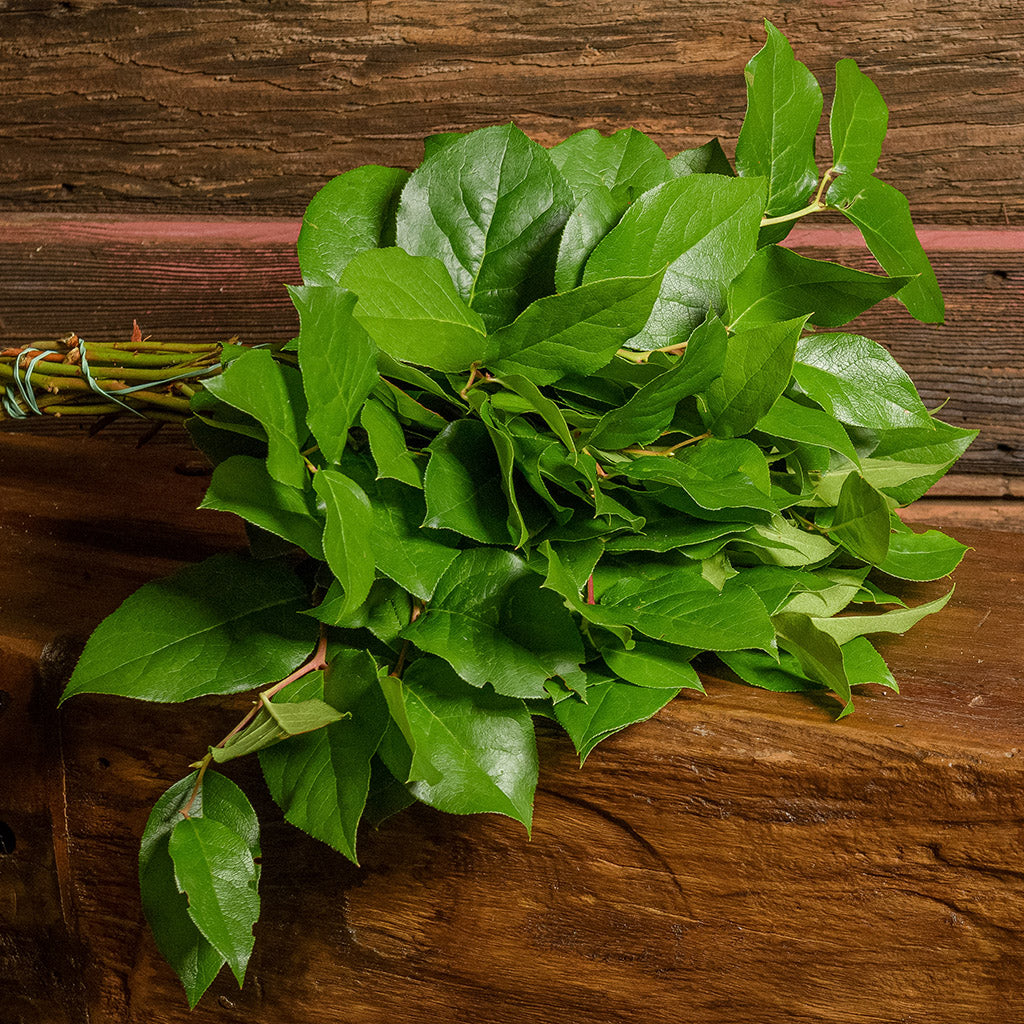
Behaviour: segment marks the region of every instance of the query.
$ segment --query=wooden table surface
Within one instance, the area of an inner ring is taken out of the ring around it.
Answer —
[[[194,510],[206,482],[192,453],[173,443],[135,450],[121,443],[2,434],[0,438],[0,749],[6,754],[0,790],[0,848],[14,848],[0,859],[0,1020],[5,1024],[240,1022],[251,1024],[512,1024],[863,1022],[1024,1022],[1024,537],[1014,532],[971,525],[971,502],[922,503],[918,511],[972,544],[947,610],[882,645],[904,692],[865,688],[854,715],[837,723],[830,703],[709,680],[707,696],[683,695],[655,718],[602,744],[580,771],[569,740],[553,731],[540,734],[542,767],[532,842],[513,821],[493,816],[451,817],[420,806],[363,835],[361,869],[289,826],[269,800],[255,766],[236,762],[229,773],[254,797],[264,828],[263,914],[244,990],[224,972],[191,1016],[171,970],[162,961],[143,922],[134,872],[138,838],[153,801],[236,716],[244,695],[169,707],[105,698],[77,698],[57,714],[54,703],[75,642],[141,582],[242,540],[232,516]],[[907,587],[914,600],[940,592],[941,583]]]

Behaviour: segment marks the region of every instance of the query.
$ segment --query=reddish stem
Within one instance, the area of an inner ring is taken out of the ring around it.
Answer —
[[[588,578],[586,590],[586,603],[589,605],[595,605],[596,603],[594,591],[594,578],[592,573]]]

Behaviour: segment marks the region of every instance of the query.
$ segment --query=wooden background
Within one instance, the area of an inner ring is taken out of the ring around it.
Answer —
[[[240,541],[229,517],[193,512],[206,480],[174,429],[136,452],[137,425],[121,424],[90,440],[79,423],[0,422],[0,825],[0,939],[0,1024],[250,1021],[256,1024],[429,1022],[801,1022],[1024,1023],[1023,742],[1024,318],[1024,4],[949,0],[740,4],[691,0],[535,0],[500,4],[453,0],[291,0],[119,3],[96,0],[0,0],[0,343],[8,346],[77,330],[90,340],[126,338],[136,316],[147,332],[168,340],[289,338],[297,325],[281,285],[299,280],[292,249],[303,207],[330,176],[365,162],[415,166],[426,134],[512,120],[546,144],[584,128],[641,127],[672,153],[718,134],[731,153],[744,110],[743,64],[763,43],[762,15],[778,24],[830,94],[834,61],[850,55],[877,81],[892,111],[880,174],[907,194],[948,299],[947,324],[925,328],[888,303],[858,326],[890,348],[949,421],[983,429],[961,466],[912,515],[974,544],[949,609],[885,648],[905,693],[870,693],[843,724],[814,702],[712,682],[708,698],[688,698],[598,750],[580,774],[565,739],[545,735],[536,832],[530,844],[510,822],[413,811],[367,838],[360,872],[284,824],[265,798],[264,918],[245,991],[224,977],[192,1017],[142,925],[133,868],[137,838],[152,802],[234,711],[230,702],[207,701],[195,715],[98,699],[52,711],[74,642],[141,582]],[[823,218],[793,234],[801,251],[870,267],[856,234]],[[260,783],[244,767],[238,779],[259,797]]]

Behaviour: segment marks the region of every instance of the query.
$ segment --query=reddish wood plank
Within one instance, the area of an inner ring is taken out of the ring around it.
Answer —
[[[183,1022],[426,1024],[439,1020],[536,1024],[802,1022],[1013,1021],[1024,1004],[1024,897],[1020,888],[1019,844],[1023,807],[1024,542],[1020,535],[966,529],[961,538],[972,545],[949,608],[884,647],[904,692],[864,692],[855,715],[836,724],[824,703],[709,680],[708,697],[689,696],[598,748],[581,772],[564,737],[542,735],[542,774],[533,840],[505,818],[454,818],[420,808],[363,837],[360,870],[286,825],[266,800],[251,764],[231,772],[256,797],[264,826],[263,913],[255,956],[243,991],[224,976],[192,1015],[142,924],[135,882],[135,848],[150,804],[208,741],[235,718],[239,697],[172,708],[94,698],[70,702],[57,719],[44,711],[53,691],[35,690],[24,661],[4,654],[0,674],[14,701],[0,721],[0,745],[28,752],[23,815],[47,813],[50,773],[64,771],[72,910],[68,937],[46,933],[81,973],[85,1001],[62,1013],[42,986],[10,998],[12,974],[0,972],[6,1003],[28,1021]],[[193,513],[199,481],[174,477],[172,450],[156,476],[151,455],[108,445],[18,437],[0,446],[0,478],[6,482],[0,570],[0,648],[28,650],[56,632],[84,631],[143,579],[237,539],[228,516]],[[45,848],[27,840],[0,862],[0,950],[39,932],[40,910],[12,930],[8,892],[57,893]],[[47,965],[23,952],[19,985],[39,983]],[[941,583],[907,589],[915,602],[942,589]],[[0,787],[3,811],[12,807],[10,785]]]
[[[785,31],[830,93],[835,60],[852,56],[875,78],[893,111],[882,174],[907,191],[919,217],[949,223],[1022,224],[1020,73],[1024,18],[1013,0],[986,3],[982,10],[952,0],[828,3],[811,12],[780,2],[738,5],[721,0],[636,0],[626,8],[612,0],[525,0],[501,6],[476,0],[303,0],[285,5],[264,0],[222,0],[216,4],[20,1],[0,8],[0,85],[6,98],[0,123],[6,146],[0,173],[0,208],[59,207],[77,211],[156,210],[298,214],[325,179],[367,161],[409,167],[421,159],[423,135],[515,120],[538,139],[550,144],[581,128],[613,129],[633,125],[649,132],[671,153],[719,134],[731,150],[745,106],[743,65],[762,43],[765,14]]]

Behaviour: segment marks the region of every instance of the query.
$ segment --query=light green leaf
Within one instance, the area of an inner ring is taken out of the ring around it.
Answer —
[[[344,589],[346,598],[345,611],[350,613],[365,600],[374,579],[374,556],[371,537],[374,518],[374,511],[364,491],[353,481],[340,472],[322,468],[314,477],[314,484],[317,494],[326,505],[326,524],[323,536],[324,553],[329,567]]]
[[[795,402],[783,395],[779,397],[770,409],[756,422],[756,430],[773,437],[792,440],[805,444],[824,447],[843,455],[855,465],[859,464],[860,459],[848,434],[841,424],[832,416],[820,409]]]
[[[669,160],[670,166],[675,176],[680,177],[690,174],[716,174],[733,177],[735,173],[718,139],[713,138],[701,146],[681,151]]]
[[[747,63],[745,74],[747,89],[747,111],[737,140],[736,165],[740,176],[768,178],[768,192],[765,212],[770,215],[785,214],[805,205],[818,179],[814,150],[814,143],[823,104],[820,87],[808,68],[795,58],[789,42],[770,22],[766,21],[767,40],[764,47]]]
[[[618,222],[630,204],[630,199],[622,193],[615,195],[606,187],[598,185],[588,191],[570,215],[561,234],[554,277],[556,290],[562,292],[571,290],[581,284],[584,265],[597,244]]]
[[[549,150],[551,159],[572,190],[577,202],[582,202],[595,187],[603,187],[630,200],[649,189],[670,179],[672,174],[667,157],[654,141],[637,129],[627,128],[605,137],[593,128],[579,131]]]
[[[368,165],[355,168],[334,178],[317,193],[306,209],[297,245],[299,263],[305,284],[320,285],[336,284],[349,260],[359,252],[390,244],[399,194],[410,173],[401,169]]]
[[[961,561],[968,548],[954,539],[937,530],[929,530],[922,533],[897,531],[891,534],[888,552],[884,560],[878,562],[878,568],[889,575],[901,579],[919,581],[931,581],[950,574]]]
[[[834,518],[828,530],[829,538],[838,542],[853,554],[869,563],[880,564],[885,558],[889,548],[890,537],[889,506],[884,496],[867,482],[860,474],[854,472],[848,475],[841,489]]]
[[[360,424],[366,430],[372,456],[377,466],[377,479],[390,478],[422,490],[421,467],[408,448],[404,432],[396,417],[378,400],[371,398],[363,405],[360,415]]]
[[[357,297],[352,293],[336,286],[293,288],[289,290],[300,317],[298,351],[304,389],[308,405],[307,422],[325,458],[332,463],[340,460],[347,441],[348,431],[357,417],[360,407],[380,378],[376,368],[377,348],[353,314]]]
[[[228,963],[241,987],[254,943],[252,928],[259,916],[258,873],[251,849],[244,839],[226,825],[209,817],[190,817],[179,820],[172,829],[169,841],[169,852],[174,865],[174,876],[179,891],[188,895],[188,914],[203,936]]]
[[[957,428],[932,418],[928,426],[883,430],[878,432],[878,442],[872,454],[880,464],[891,460],[919,465],[920,473],[899,482],[879,485],[902,506],[907,505],[924,495],[928,490],[966,450],[979,431]]]
[[[851,173],[840,176],[829,188],[825,197],[827,204],[841,212],[858,227],[871,252],[888,274],[913,276],[913,280],[895,294],[914,317],[926,323],[942,323],[944,319],[944,303],[935,274],[915,232],[906,196],[891,186],[867,175]]]
[[[836,90],[830,117],[830,133],[833,156],[833,168],[842,173],[851,172],[868,176],[875,171],[888,126],[888,110],[880,92],[868,76],[861,72],[854,60],[847,58],[839,61],[836,66]]]
[[[199,508],[231,512],[301,548],[315,558],[323,558],[321,542],[323,524],[314,512],[304,491],[279,483],[269,475],[264,460],[244,455],[233,455],[215,467],[210,485]]]
[[[625,276],[657,273],[667,266],[659,298],[643,331],[628,342],[631,349],[653,349],[683,342],[705,320],[709,308],[722,312],[728,286],[754,254],[764,203],[765,181],[698,174],[676,179],[649,191],[635,201],[616,225],[595,248],[584,269],[584,283]]]
[[[499,383],[524,399],[530,410],[541,416],[553,432],[571,453],[575,454],[576,448],[569,428],[562,411],[558,404],[545,396],[531,379],[518,374],[507,374],[498,379]]]
[[[358,296],[354,316],[378,346],[396,359],[446,371],[462,371],[483,356],[485,327],[482,318],[460,298],[444,264],[431,256],[413,256],[398,248],[369,250],[353,258],[342,275],[342,283]]]
[[[874,615],[846,615],[835,618],[816,618],[812,620],[818,628],[831,636],[840,644],[844,644],[857,637],[878,632],[884,632],[902,634],[926,616],[940,611],[946,604],[953,593],[952,589],[940,598],[913,608],[902,608]]]
[[[762,416],[769,411],[789,383],[798,340],[805,322],[805,317],[780,323],[772,323],[736,332],[728,339],[723,370],[699,396],[698,403],[703,421],[709,432],[718,437],[734,437],[748,433]]]
[[[778,245],[768,245],[758,251],[744,270],[731,284],[728,291],[728,306],[731,329],[747,328],[805,316],[813,323],[826,327],[840,327],[877,303],[897,292],[910,281],[910,277],[885,277],[851,269],[834,263],[806,258]]]
[[[255,418],[265,429],[268,442],[267,468],[277,482],[301,489],[306,485],[307,475],[301,451],[301,443],[307,435],[305,420],[306,406],[299,373],[292,368],[278,364],[267,349],[251,349],[233,359],[221,374],[204,380],[204,388],[223,402]]]
[[[658,271],[646,276],[609,278],[591,282],[569,291],[539,299],[530,306],[512,323],[489,336],[484,361],[497,374],[521,373],[540,385],[551,384],[569,374],[591,374],[608,364],[619,348],[643,327],[658,296],[663,274]]]
[[[447,660],[464,680],[478,688],[490,683],[499,694],[518,697],[545,697],[544,682],[555,675],[573,675],[585,657],[578,629],[557,596],[540,588],[540,578],[529,569],[525,561],[511,552],[492,548],[473,548],[461,553],[442,578],[426,611],[402,633],[422,649]]]
[[[741,536],[730,541],[729,550],[737,553],[746,552],[762,563],[783,567],[801,567],[822,562],[832,557],[838,549],[825,537],[800,528],[782,516],[774,516],[770,524],[754,524]]]
[[[303,585],[293,573],[279,564],[251,560],[236,555],[222,554],[185,568],[168,578],[144,585],[97,627],[73,673],[61,700],[82,692],[113,694],[160,702],[181,701],[208,694],[228,694],[258,687],[281,679],[299,665],[314,646],[316,623],[297,613],[308,599]]]
[[[430,155],[411,177],[404,190],[397,217],[397,243],[409,254],[441,258],[463,300],[481,315],[490,332],[513,320],[531,301],[552,291],[558,236],[573,206],[571,193],[545,150],[512,124],[481,129],[454,140]]]
[[[631,649],[626,650],[610,646],[601,649],[601,655],[607,666],[615,675],[636,686],[660,689],[673,689],[677,694],[683,687],[704,692],[700,678],[690,662],[696,652],[692,649],[645,641],[637,641]]]
[[[435,782],[413,777],[410,788],[418,799],[444,812],[462,814],[492,812],[508,815],[531,829],[533,794],[537,784],[538,760],[531,716],[523,702],[465,685],[442,661],[423,657],[411,664],[399,686],[414,750],[413,775],[417,777],[416,759],[427,755],[430,767],[440,774]]]
[[[819,627],[821,620],[799,613],[786,612],[777,614],[772,619],[780,644],[797,658],[803,672],[807,677],[825,686],[837,694],[844,703],[844,715],[852,711],[850,685],[839,644],[831,634]]]

